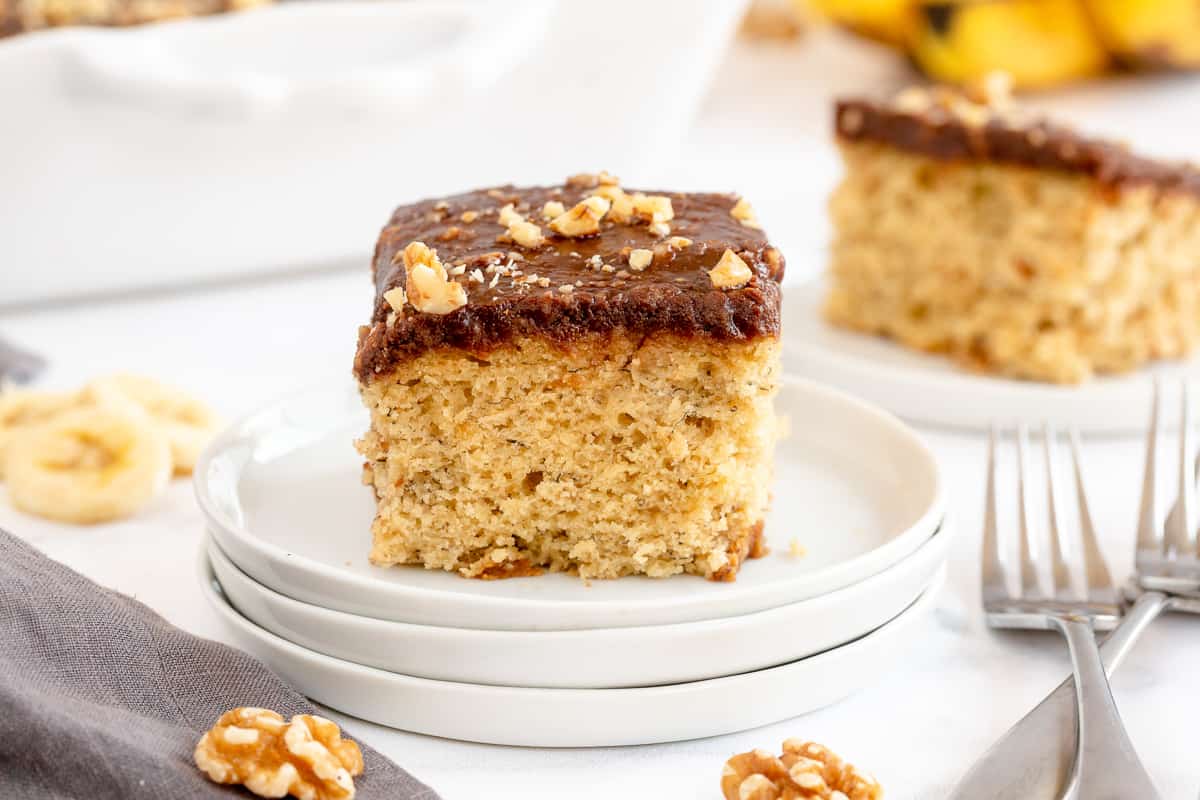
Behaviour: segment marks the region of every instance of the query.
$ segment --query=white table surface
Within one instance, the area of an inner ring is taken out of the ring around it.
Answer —
[[[888,678],[833,707],[765,728],[712,739],[656,746],[585,750],[541,750],[478,745],[397,732],[334,714],[354,735],[383,751],[452,800],[481,798],[717,798],[720,765],[730,754],[754,747],[776,748],[789,735],[819,740],[878,775],[891,798],[935,798],[943,795],[973,759],[1069,671],[1065,645],[1054,635],[990,633],[984,626],[977,604],[977,556],[982,502],[984,443],[978,436],[924,430],[944,469],[958,534],[952,550],[950,579],[933,616],[919,627],[911,656],[897,661]],[[6,311],[0,319],[0,334],[38,349],[53,360],[45,385],[73,386],[94,375],[122,369],[143,372],[189,387],[231,417],[248,412],[298,385],[348,376],[357,326],[368,313],[370,291],[365,264],[355,270],[336,270],[173,293],[101,299]],[[792,282],[820,268],[824,194],[838,167],[819,148],[828,119],[822,100],[839,86],[839,69],[812,69],[824,45],[819,41],[804,49],[735,47],[676,163],[664,171],[680,184],[740,188],[755,201],[761,216],[789,256]],[[0,501],[0,525],[102,584],[133,595],[190,632],[225,639],[197,586],[194,567],[203,528],[187,481],[175,481],[166,495],[133,520],[89,528],[65,527],[22,515]],[[1193,798],[1200,787],[1200,764],[1191,735],[1200,712],[1200,620],[1172,616],[1152,628],[1113,682],[1117,698],[1135,743],[1167,799]],[[1128,572],[1140,470],[1140,442],[1110,439],[1087,446],[1087,478],[1105,551],[1119,576]]]

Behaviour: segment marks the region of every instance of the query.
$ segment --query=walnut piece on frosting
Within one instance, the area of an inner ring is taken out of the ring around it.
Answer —
[[[600,231],[599,222],[611,208],[611,202],[603,197],[590,196],[577,204],[569,210],[555,218],[549,224],[551,229],[563,236],[574,238],[596,235]]]
[[[661,195],[646,195],[639,192],[632,195],[633,210],[636,215],[647,220],[652,224],[668,222],[674,218],[674,213],[671,198]]]
[[[746,284],[753,277],[753,273],[743,259],[731,250],[726,249],[715,268],[708,273],[713,286],[720,288],[738,288]]]
[[[419,241],[413,241],[401,253],[406,274],[406,292],[408,300],[418,311],[442,315],[449,313],[467,304],[467,295],[463,286],[449,278],[435,251]]]
[[[548,221],[560,216],[566,212],[566,208],[562,202],[556,200],[552,201],[548,201],[543,205],[542,212],[543,219]]]
[[[383,294],[383,298],[387,302],[394,312],[402,312],[405,305],[408,301],[407,295],[403,287],[397,286],[387,291]]]
[[[541,228],[535,224],[521,219],[509,225],[507,232],[514,242],[523,247],[533,249],[540,247],[543,243],[544,239]]]
[[[733,756],[724,765],[721,778],[721,791],[726,800],[880,800],[883,796],[883,789],[873,777],[849,764],[820,744],[788,738],[783,744],[781,756],[759,749]]]
[[[761,229],[761,226],[753,209],[750,203],[743,198],[739,199],[730,212],[731,216],[740,222],[743,226],[755,229]]]
[[[612,203],[607,217],[616,223],[623,224],[632,221],[634,210],[632,198],[616,184],[603,184],[594,189],[592,196],[602,197]]]
[[[288,723],[276,712],[264,708],[240,707],[226,712],[198,742],[193,755],[196,765],[213,781],[220,784],[241,784],[256,795],[273,798],[289,795],[306,800],[348,800],[355,796],[353,777],[362,773],[364,765],[358,744],[341,738],[339,727],[330,720],[314,715],[295,715]]]
[[[654,255],[653,251],[639,248],[631,251],[628,257],[628,262],[631,269],[635,271],[641,271],[645,269],[652,263]]]

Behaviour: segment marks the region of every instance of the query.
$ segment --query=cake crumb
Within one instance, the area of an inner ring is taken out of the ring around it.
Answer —
[[[790,540],[789,547],[789,554],[794,558],[799,559],[803,558],[808,554],[807,550],[798,538],[794,537]]]

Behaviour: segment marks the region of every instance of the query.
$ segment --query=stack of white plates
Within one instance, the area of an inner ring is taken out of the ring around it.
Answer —
[[[709,736],[775,722],[835,702],[898,665],[940,582],[949,538],[939,476],[933,457],[917,437],[894,418],[835,391],[804,381],[788,381],[776,407],[790,421],[790,433],[777,450],[773,508],[765,526],[772,553],[744,565],[735,583],[714,583],[690,576],[587,582],[562,574],[480,582],[417,568],[376,568],[366,561],[373,501],[351,441],[366,428],[366,417],[353,387],[335,383],[294,395],[237,425],[214,443],[197,469],[197,491],[211,534],[199,565],[203,588],[237,644],[258,656],[316,701],[352,715],[406,730],[473,741],[532,746],[592,746],[637,744]]]

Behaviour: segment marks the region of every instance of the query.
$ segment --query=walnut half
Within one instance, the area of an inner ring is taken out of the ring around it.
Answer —
[[[214,782],[222,784],[240,784],[260,797],[280,798],[290,795],[301,800],[348,800],[356,795],[353,778],[363,772],[363,761],[360,749],[354,742],[342,739],[337,724],[327,719],[313,715],[295,715],[288,723],[277,713],[265,708],[241,707],[226,712],[198,742],[194,752],[195,764]]]
[[[857,769],[820,744],[788,738],[782,745],[783,753],[778,757],[764,750],[755,750],[733,756],[724,765],[721,778],[721,790],[726,800],[879,800],[884,795],[881,786],[869,775]]]

